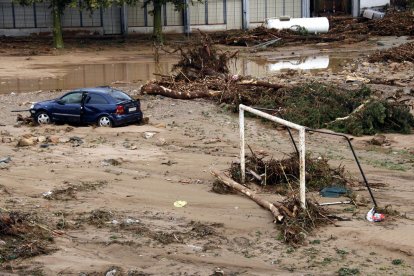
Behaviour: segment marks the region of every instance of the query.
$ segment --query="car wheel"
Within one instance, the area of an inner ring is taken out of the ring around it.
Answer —
[[[48,113],[44,111],[39,111],[41,112],[36,113],[35,118],[36,123],[38,123],[40,125],[50,124],[51,123],[51,119]]]
[[[98,122],[98,126],[103,127],[112,127],[112,123],[111,119],[107,116],[101,116],[100,118],[99,116]]]

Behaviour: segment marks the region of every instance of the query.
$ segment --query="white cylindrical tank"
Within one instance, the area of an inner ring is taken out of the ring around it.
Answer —
[[[282,60],[279,61],[274,63],[268,64],[268,70],[271,71],[278,71],[287,69],[300,70],[323,69],[324,69],[328,68],[329,64],[329,58],[328,54],[323,56],[313,56],[300,59],[296,59]]]
[[[325,17],[314,17],[312,18],[267,18],[265,21],[265,27],[269,28],[273,28],[281,30],[282,29],[288,29],[296,31],[301,28],[305,29],[310,33],[325,33],[329,31],[329,20]]]

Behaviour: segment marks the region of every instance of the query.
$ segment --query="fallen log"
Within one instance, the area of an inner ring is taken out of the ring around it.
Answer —
[[[222,91],[205,91],[199,90],[191,91],[176,91],[160,85],[153,83],[150,83],[143,85],[141,89],[141,93],[145,94],[154,95],[160,95],[176,99],[188,99],[203,98],[216,96],[222,93],[220,92]]]
[[[272,83],[264,81],[256,80],[253,79],[249,80],[242,80],[236,84],[251,86],[257,86],[269,88],[278,89],[285,87],[284,85]]]
[[[276,222],[281,222],[283,220],[284,216],[280,213],[279,209],[280,209],[289,216],[293,216],[295,215],[282,205],[278,203],[272,203],[264,199],[259,196],[253,191],[246,187],[240,184],[228,177],[223,173],[212,169],[211,173],[220,181],[224,184],[242,193],[247,196],[254,201],[259,205],[268,210],[272,213],[275,218]]]

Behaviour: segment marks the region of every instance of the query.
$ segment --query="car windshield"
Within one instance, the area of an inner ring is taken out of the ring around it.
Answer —
[[[123,92],[116,90],[114,90],[109,93],[109,94],[118,101],[127,101],[132,100],[132,98]]]

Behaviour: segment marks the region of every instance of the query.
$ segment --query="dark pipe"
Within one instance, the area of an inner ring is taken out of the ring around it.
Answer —
[[[351,141],[348,136],[347,136],[343,134],[329,132],[325,131],[306,128],[306,131],[310,132],[314,132],[329,135],[342,137],[346,139],[351,150],[358,167],[366,186],[368,190],[375,207],[377,207],[377,204],[373,194],[367,180],[360,163],[352,145]]]

